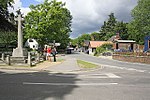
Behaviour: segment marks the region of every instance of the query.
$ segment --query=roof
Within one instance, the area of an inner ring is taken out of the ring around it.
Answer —
[[[90,41],[89,46],[89,47],[94,48],[95,48],[107,43],[113,43],[110,41]]]
[[[129,40],[116,40],[116,42],[121,43],[135,43],[137,41]]]
[[[113,41],[121,39],[122,38],[118,35],[114,35],[116,36],[112,36],[112,37],[108,39],[108,41],[112,41],[113,43]]]

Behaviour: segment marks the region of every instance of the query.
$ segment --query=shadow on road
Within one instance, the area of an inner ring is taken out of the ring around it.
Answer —
[[[14,73],[12,74],[8,73],[0,72],[0,100],[50,100],[63,100],[65,96],[66,95],[71,94],[72,91],[76,88],[78,88],[79,87],[75,85],[76,81],[79,81],[79,79],[77,79],[77,75],[75,74],[64,74],[62,73],[52,74],[45,72],[24,73]]]

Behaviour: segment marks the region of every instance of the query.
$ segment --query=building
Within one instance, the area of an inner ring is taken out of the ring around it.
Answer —
[[[113,46],[114,51],[115,50],[119,50],[124,52],[125,50],[125,52],[128,51],[133,51],[134,49],[134,47],[135,41],[131,40],[115,40]]]
[[[102,46],[104,44],[111,43],[112,45],[112,42],[110,41],[90,41],[89,44],[89,54],[92,54],[93,55],[97,47]]]

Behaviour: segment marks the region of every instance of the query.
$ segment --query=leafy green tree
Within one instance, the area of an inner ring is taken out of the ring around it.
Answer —
[[[59,2],[58,2],[55,0],[50,1],[50,2],[47,0],[45,0],[43,4],[41,4],[34,6],[32,5],[30,6],[31,12],[27,14],[27,16],[25,18],[25,38],[33,38],[37,39],[40,44],[48,43],[53,41],[54,40],[61,43],[61,46],[65,47],[68,43],[69,42],[69,38],[71,30],[71,23],[72,17],[69,10],[66,8],[65,7],[65,3]]]
[[[8,7],[12,7],[12,3],[14,3],[14,0],[0,0],[0,24],[1,22],[0,27],[0,31],[16,31],[16,27],[11,23],[12,19],[14,19],[14,15],[13,17],[14,14],[12,13],[10,14],[8,10]]]
[[[78,44],[79,46],[83,46],[84,41],[87,40],[91,40],[91,38],[90,34],[82,34],[82,35],[78,37]]]
[[[70,40],[73,46],[77,46],[78,44],[78,38],[74,38],[76,39],[72,39]]]
[[[0,0],[0,16],[2,16],[7,19],[8,19],[9,16],[8,7],[12,7],[12,3],[14,3],[14,0]]]
[[[0,43],[8,45],[9,44],[15,44],[17,41],[17,34],[18,33],[9,31],[7,32],[0,32],[1,36],[0,34]]]
[[[12,7],[12,3],[14,3],[14,0],[0,0],[0,43],[4,45],[8,45],[7,46],[11,44],[15,44],[17,39],[17,29],[15,25],[10,22],[13,20],[14,20],[14,14],[12,13],[10,14],[8,10],[8,7]]]
[[[137,43],[142,44],[144,43],[144,38],[146,35],[150,35],[150,23],[149,25],[150,21],[150,0],[139,0],[138,3],[138,4],[132,11],[132,15],[133,19],[128,25],[128,29],[129,37],[130,39],[134,39]]]

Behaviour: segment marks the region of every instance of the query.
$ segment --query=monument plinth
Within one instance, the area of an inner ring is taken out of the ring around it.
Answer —
[[[18,47],[16,49],[13,49],[12,57],[11,56],[12,60],[15,60],[15,61],[19,62],[20,60],[23,60],[23,62],[24,62],[27,56],[27,52],[25,48],[23,48],[23,35],[22,35],[22,25],[21,25],[22,17],[21,17],[21,13],[18,13],[18,18],[17,18],[17,21],[18,21]],[[18,61],[17,61],[18,60]]]

